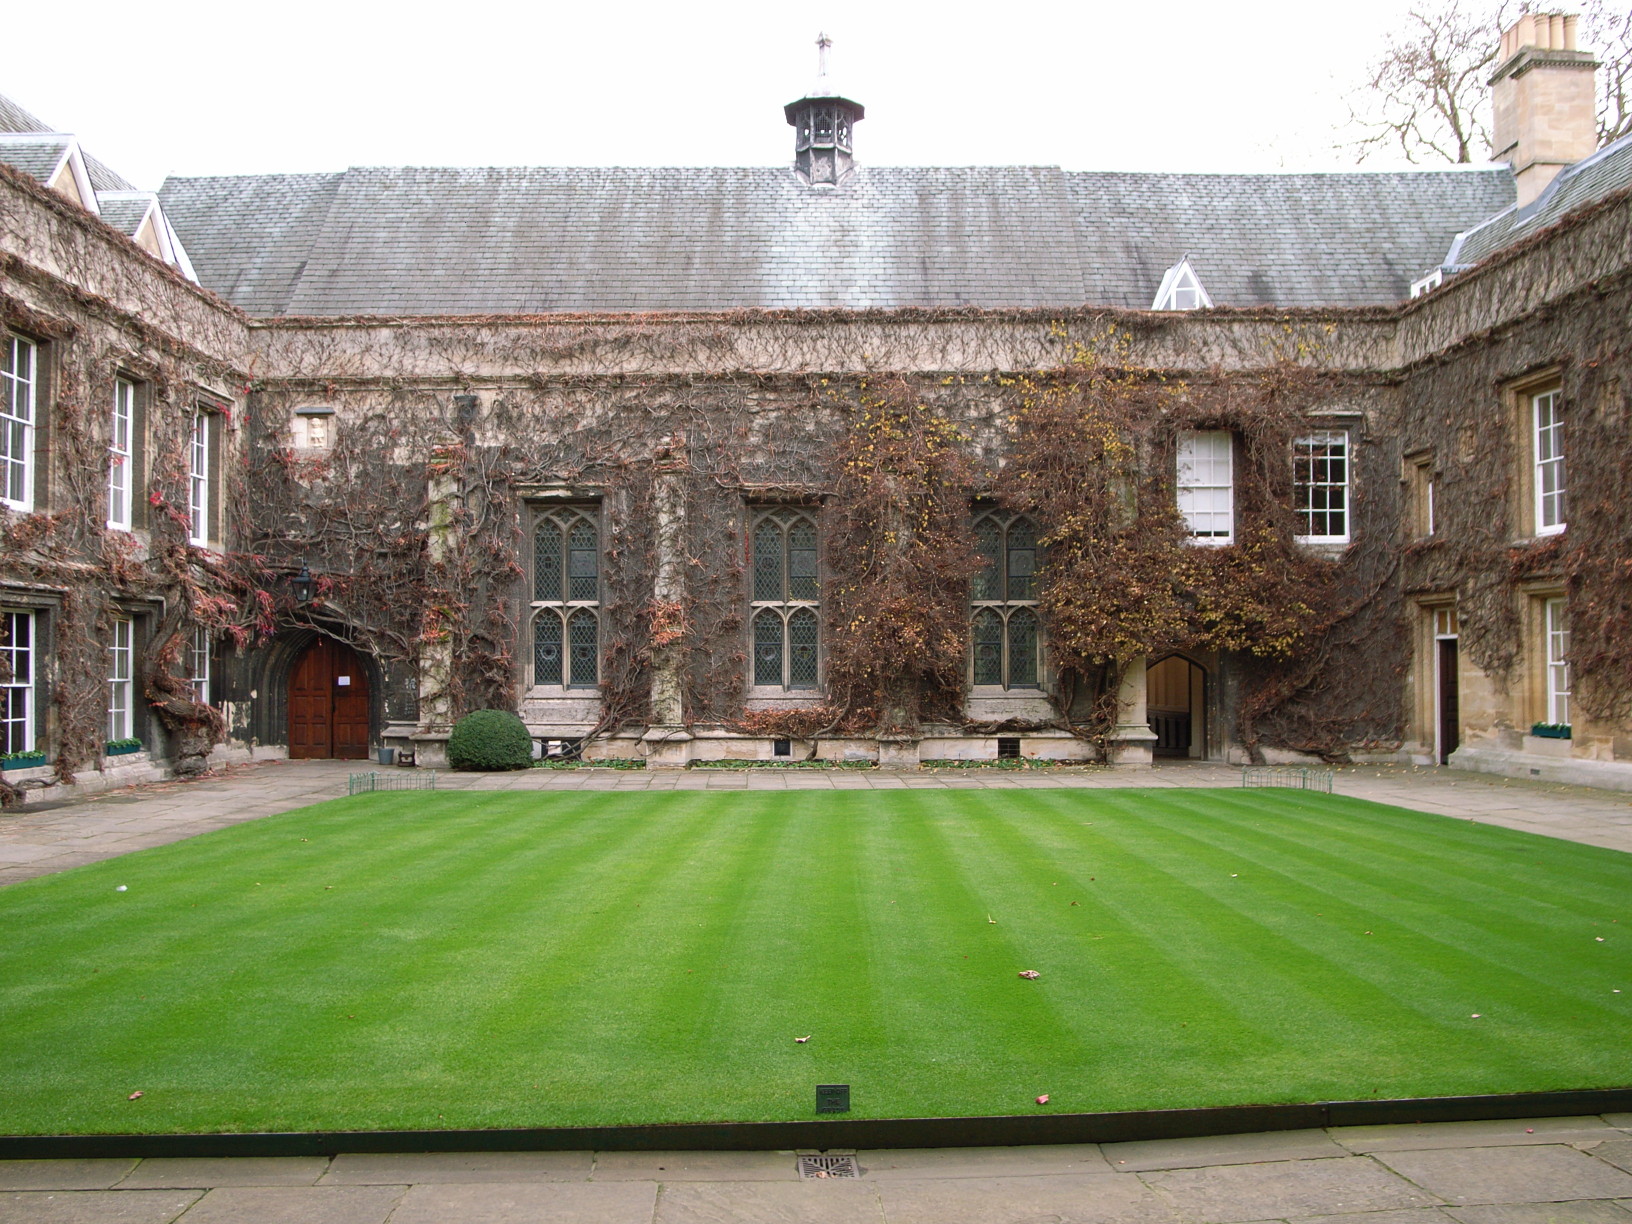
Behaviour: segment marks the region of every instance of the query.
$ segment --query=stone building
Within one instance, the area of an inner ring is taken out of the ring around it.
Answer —
[[[0,312],[6,355],[0,438],[0,731],[11,785],[85,787],[250,754],[365,757],[384,749],[437,764],[452,720],[473,707],[517,708],[545,752],[648,762],[814,755],[901,766],[1012,755],[1147,766],[1154,755],[1222,760],[1396,759],[1632,788],[1632,580],[1625,504],[1632,140],[1594,150],[1591,55],[1575,47],[1574,18],[1527,14],[1506,34],[1494,79],[1498,167],[1399,173],[1214,175],[1066,172],[1050,167],[875,168],[854,156],[863,109],[822,77],[784,112],[796,138],[793,169],[352,169],[341,173],[174,179],[149,198],[19,108],[0,102]],[[1010,476],[1029,402],[1068,403],[1106,352],[1155,391],[1125,483],[1125,539],[1167,531],[1226,576],[1272,547],[1332,592],[1326,614],[1288,650],[1209,625],[1206,598],[1168,589],[1183,625],[1137,649],[1070,639],[1061,608],[1124,599],[1123,581],[1062,592],[1062,528],[1030,508]],[[957,489],[967,554],[933,686],[881,646],[868,702],[834,692],[833,661],[853,646],[870,576],[854,566],[854,441],[885,389],[949,430],[972,476]]]

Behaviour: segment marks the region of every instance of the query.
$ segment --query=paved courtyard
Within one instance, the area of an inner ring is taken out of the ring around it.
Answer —
[[[0,1161],[0,1224],[700,1224],[726,1221],[747,1224],[1249,1224],[1632,1224],[1632,1113],[1589,1117],[1348,1128],[1120,1144],[859,1152],[859,1179],[801,1180],[794,1153],[499,1153],[221,1159]],[[0,883],[31,878],[342,795],[356,762],[268,762],[188,782],[161,783],[0,817]],[[448,789],[540,790],[992,788],[1240,785],[1238,769],[1186,763],[1139,774],[1083,770],[1052,773],[832,771],[535,771],[502,775],[441,774],[437,786]],[[1632,852],[1632,796],[1425,768],[1370,766],[1338,771],[1339,793]]]

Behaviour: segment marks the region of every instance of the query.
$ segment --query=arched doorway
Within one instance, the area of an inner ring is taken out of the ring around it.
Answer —
[[[1149,666],[1147,677],[1147,707],[1149,726],[1158,735],[1153,754],[1161,757],[1199,759],[1207,759],[1206,724],[1206,670],[1187,658],[1173,654]]]
[[[370,735],[369,716],[370,707],[368,675],[361,659],[350,647],[328,638],[318,637],[300,654],[290,672],[288,696],[289,730],[289,756],[296,759],[367,759]]]

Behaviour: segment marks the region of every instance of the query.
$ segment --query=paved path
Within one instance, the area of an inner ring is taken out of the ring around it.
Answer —
[[[322,761],[275,761],[237,767],[200,779],[151,784],[71,802],[0,815],[0,885],[47,874],[346,794],[346,779],[361,763]],[[535,770],[490,775],[441,773],[439,788],[475,790],[738,790],[1015,788],[1228,787],[1240,785],[1239,769],[1214,765],[1172,764],[1141,773],[1088,768],[1026,773],[954,769],[939,772],[759,770],[618,771],[605,769]],[[1632,852],[1632,795],[1426,767],[1366,766],[1338,770],[1335,788],[1343,794]]]
[[[858,1179],[800,1180],[793,1152],[493,1153],[272,1158],[24,1161],[0,1162],[0,1224],[784,1224],[1237,1224],[1275,1221],[1296,1224],[1632,1224],[1632,1114],[1519,1121],[1344,1128],[1102,1145],[860,1152]]]

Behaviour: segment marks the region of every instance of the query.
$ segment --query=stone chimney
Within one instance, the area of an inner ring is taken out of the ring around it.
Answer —
[[[1525,13],[1502,35],[1497,68],[1491,80],[1493,105],[1492,160],[1509,162],[1515,176],[1520,207],[1532,202],[1562,169],[1591,155],[1597,148],[1595,70],[1599,65],[1590,52],[1577,49],[1577,16],[1560,13]]]

